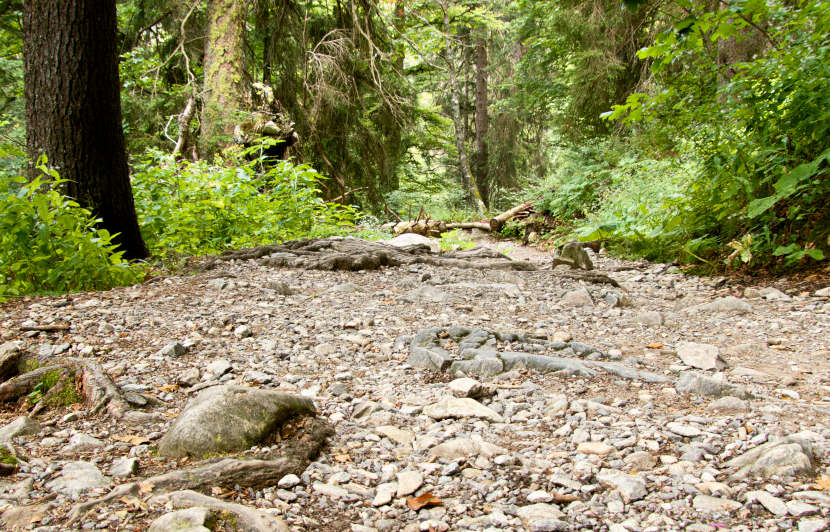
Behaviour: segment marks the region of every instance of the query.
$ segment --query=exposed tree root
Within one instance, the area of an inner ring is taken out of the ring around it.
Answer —
[[[207,490],[214,487],[233,489],[237,487],[259,489],[274,485],[279,479],[288,474],[301,474],[311,460],[317,456],[325,443],[326,439],[334,434],[334,428],[325,420],[309,417],[302,428],[289,440],[284,440],[277,449],[266,455],[264,459],[249,459],[227,458],[208,460],[190,468],[180,469],[145,479],[118,486],[105,496],[75,506],[69,514],[70,524],[75,522],[96,506],[126,496],[140,496],[159,495],[167,492],[181,490]]]
[[[92,409],[92,414],[104,410],[115,419],[121,418],[130,408],[117,387],[98,362],[89,359],[69,358],[41,358],[19,351],[6,352],[0,359],[0,378],[7,379],[0,384],[0,402],[14,401],[38,391],[41,395],[31,414],[37,414],[54,402],[63,394],[77,392]],[[45,383],[51,384],[47,389],[42,389]]]
[[[513,260],[504,255],[485,248],[479,248],[458,252],[435,254],[426,245],[416,245],[397,248],[381,243],[349,238],[332,237],[325,239],[312,239],[292,241],[279,245],[262,246],[235,251],[227,251],[209,261],[202,269],[208,270],[216,267],[221,261],[261,259],[264,264],[273,266],[332,271],[337,270],[348,271],[375,270],[385,266],[392,267],[417,263],[460,268],[532,271],[537,268],[529,262]]]

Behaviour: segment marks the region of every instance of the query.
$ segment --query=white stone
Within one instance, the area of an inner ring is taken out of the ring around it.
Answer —
[[[420,472],[412,470],[406,470],[397,474],[397,487],[396,496],[401,497],[412,494],[420,488],[423,483],[423,477]]]
[[[690,342],[681,342],[677,348],[677,354],[683,363],[692,367],[705,370],[716,369],[722,369],[727,366],[719,354],[719,348],[714,345]]]

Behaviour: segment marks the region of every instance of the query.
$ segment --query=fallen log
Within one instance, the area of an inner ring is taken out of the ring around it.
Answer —
[[[477,229],[489,232],[490,230],[490,224],[483,222],[454,222],[445,224],[446,230],[463,229]]]
[[[510,209],[496,216],[489,221],[489,230],[494,233],[500,231],[506,222],[521,213],[533,207],[533,203],[528,201]]]

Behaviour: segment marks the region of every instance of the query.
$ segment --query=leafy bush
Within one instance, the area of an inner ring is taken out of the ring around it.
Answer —
[[[47,169],[42,161],[38,168],[42,173],[30,183],[23,177],[0,173],[0,299],[38,292],[59,292],[102,289],[135,282],[143,275],[140,266],[132,266],[122,259],[122,254],[112,242],[112,236],[106,230],[95,227],[99,220],[94,219],[89,211],[59,192],[58,187],[63,182],[55,171]]]
[[[277,160],[267,169],[259,171],[260,161],[237,167],[210,166],[206,163],[176,163],[166,156],[152,151],[149,157],[134,166],[133,189],[140,224],[145,241],[153,254],[162,257],[172,254],[199,255],[220,252],[224,250],[277,242],[295,238],[320,236],[340,232],[343,226],[352,224],[355,214],[352,208],[324,202],[318,197],[318,183],[324,178],[310,167]]]

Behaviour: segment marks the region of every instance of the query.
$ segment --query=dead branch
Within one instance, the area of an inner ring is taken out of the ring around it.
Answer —
[[[70,324],[51,324],[47,325],[21,326],[19,330],[26,332],[30,331],[49,332],[57,332],[68,331],[70,328]]]

